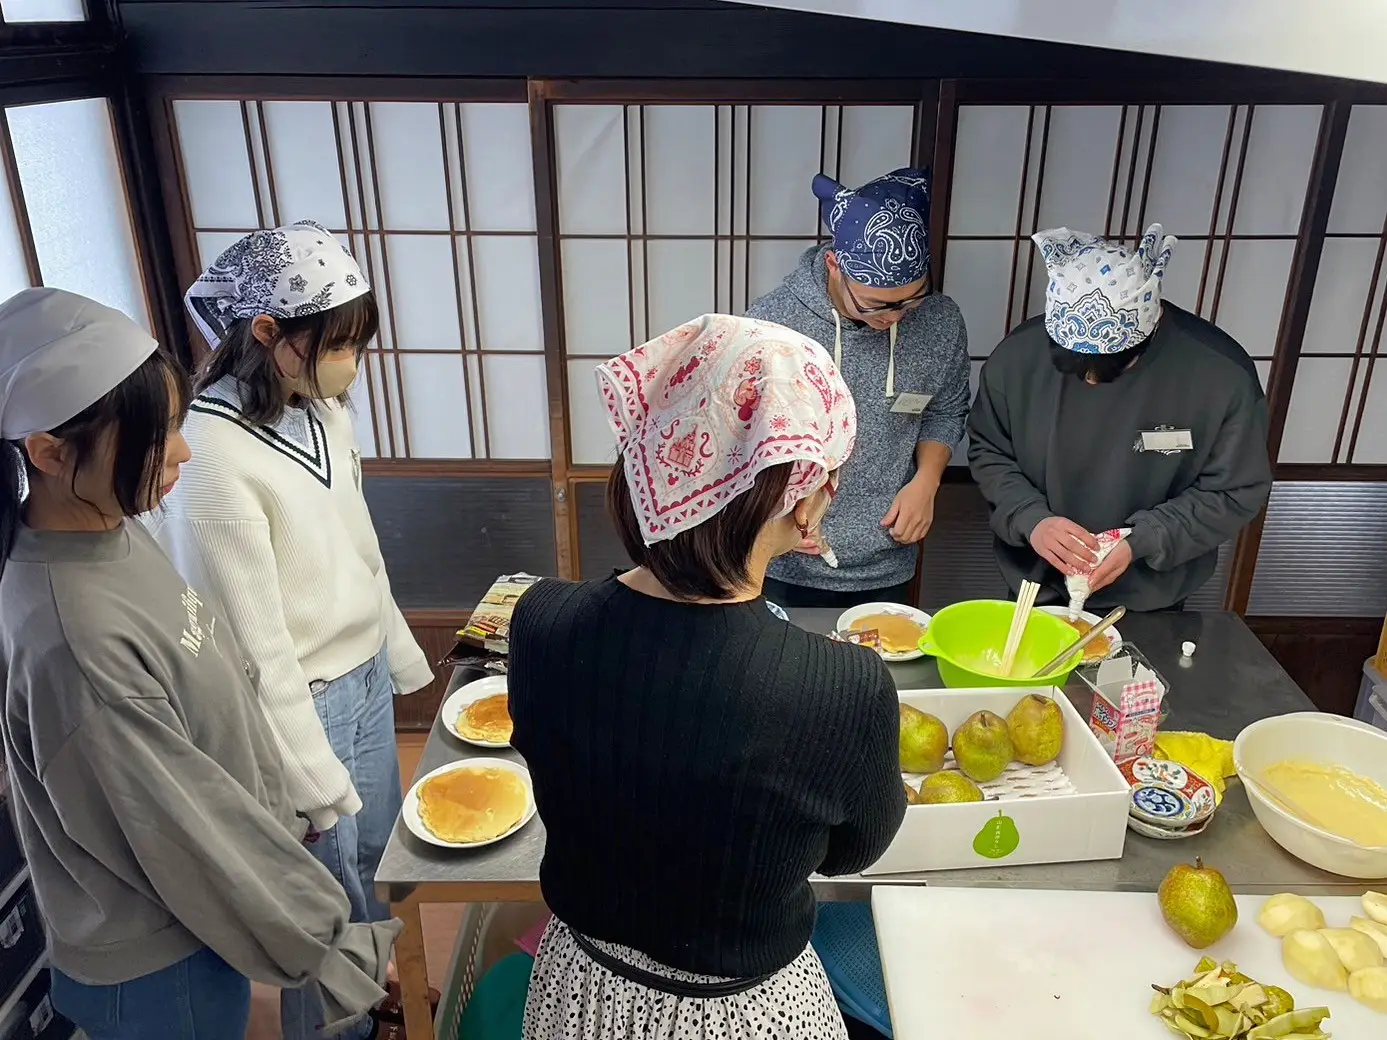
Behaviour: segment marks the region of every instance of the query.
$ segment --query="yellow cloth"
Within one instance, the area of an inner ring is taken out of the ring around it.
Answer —
[[[1208,781],[1215,788],[1216,802],[1221,803],[1226,789],[1226,779],[1236,775],[1233,760],[1233,745],[1231,741],[1221,740],[1202,733],[1184,732],[1161,732],[1156,737],[1155,757],[1174,761],[1188,768]]]

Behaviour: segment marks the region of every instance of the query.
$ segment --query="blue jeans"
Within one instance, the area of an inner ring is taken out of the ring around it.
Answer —
[[[352,922],[376,922],[390,919],[390,908],[375,897],[374,876],[403,803],[394,720],[394,692],[385,651],[337,680],[315,685],[313,695],[318,714],[334,752],[346,768],[364,807],[353,817],[341,817],[336,825],[306,846],[342,884],[351,906]],[[281,1024],[284,1040],[314,1040],[321,1036],[323,1013],[315,988],[281,992]],[[368,1018],[337,1035],[348,1040],[363,1040],[371,1034],[373,1024]]]
[[[123,983],[111,985],[89,985],[77,981],[53,968],[50,998],[54,1009],[74,1023],[92,1040],[244,1040],[250,1013],[251,982],[209,949],[205,948],[165,969]]]

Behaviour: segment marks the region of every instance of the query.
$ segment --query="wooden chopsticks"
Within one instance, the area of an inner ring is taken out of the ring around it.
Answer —
[[[1024,580],[1021,586],[1002,658],[1000,676],[1010,678],[1014,670],[1016,656],[1026,628],[1029,617],[1041,588],[1039,583]]]

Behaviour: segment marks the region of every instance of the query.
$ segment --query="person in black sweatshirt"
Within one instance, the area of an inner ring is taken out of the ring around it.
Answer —
[[[1068,602],[1065,577],[1086,574],[1092,590],[1088,603],[1098,612],[1119,604],[1140,612],[1178,608],[1214,574],[1219,546],[1230,540],[1263,509],[1271,489],[1267,405],[1255,367],[1242,346],[1211,323],[1161,299],[1161,280],[1176,243],[1157,223],[1147,230],[1135,252],[1115,242],[1061,228],[1033,235],[1049,272],[1045,314],[1022,323],[999,344],[985,365],[969,421],[971,470],[989,504],[999,566],[1014,594],[1028,577],[1046,585],[1046,602]],[[1130,534],[1096,566],[1097,533],[1130,527]]]
[[[525,1014],[524,1040],[715,1037],[766,1040],[840,1040],[847,1035],[822,968],[808,943],[816,913],[809,875],[857,873],[881,857],[903,819],[905,803],[898,762],[898,701],[890,675],[874,651],[807,633],[772,615],[760,593],[768,564],[816,532],[856,435],[854,402],[831,360],[818,344],[781,326],[744,318],[709,314],[599,367],[598,382],[622,456],[608,484],[608,503],[624,546],[639,566],[617,577],[582,583],[540,581],[519,601],[512,621],[509,688],[514,746],[527,760],[547,838],[540,883],[554,916],[538,951]]]

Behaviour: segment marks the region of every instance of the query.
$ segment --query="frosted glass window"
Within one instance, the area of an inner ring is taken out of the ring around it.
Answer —
[[[1352,456],[1348,461],[1360,464],[1387,464],[1387,356],[1378,356],[1373,369],[1371,382],[1368,387],[1366,405]]]
[[[288,223],[311,218],[330,229],[345,229],[347,222],[344,207],[341,169],[338,160],[338,146],[331,102],[273,101],[261,104],[262,116],[269,145],[269,163],[273,171],[276,202],[281,221]]]
[[[915,112],[911,106],[861,105],[841,108],[841,125],[835,128],[841,142],[835,145],[830,155],[842,157],[837,179],[849,187],[857,187],[890,171],[909,165]],[[807,183],[800,188],[812,206],[817,204]]]
[[[816,235],[819,229],[818,205],[810,189],[813,176],[821,171],[820,136],[822,113],[820,106],[761,105],[752,107],[750,115],[751,171],[749,189],[750,233],[754,235]]]
[[[439,235],[386,235],[389,264],[389,292],[394,311],[395,346],[399,349],[461,350],[462,341],[458,321],[457,282],[454,276],[451,238]],[[377,297],[383,295],[385,278],[378,276],[376,285]]]
[[[1283,302],[1294,250],[1294,241],[1235,240],[1229,244],[1229,254],[1215,323],[1240,343],[1249,354],[1255,357],[1269,357],[1274,354],[1276,339],[1280,325]],[[1206,306],[1212,299],[1215,273],[1212,269],[1206,297]]]
[[[400,353],[399,360],[406,414],[409,418],[410,454],[416,458],[466,458],[472,455],[466,390],[464,380],[464,360],[461,354],[420,354]]]
[[[1325,240],[1313,293],[1302,351],[1310,353],[1354,354],[1357,348],[1379,245],[1376,239],[1330,239]],[[1375,306],[1369,316],[1365,346],[1371,346],[1376,311]],[[1373,303],[1377,302],[1384,280],[1379,276]]]
[[[1387,216],[1387,191],[1383,190],[1382,172],[1387,166],[1387,105],[1354,105],[1351,111],[1348,130],[1333,199],[1328,229],[1330,233],[1379,233]]]
[[[490,450],[492,458],[528,459],[547,458],[550,453],[549,439],[547,385],[543,357],[538,355],[487,355],[483,357]]]
[[[83,0],[0,0],[0,12],[6,22],[15,23],[56,22],[78,22],[87,20],[87,14]]]
[[[1278,460],[1283,463],[1334,463],[1334,448],[1352,368],[1352,358],[1301,358],[1298,364],[1285,429]]]
[[[476,235],[472,241],[480,334],[480,344],[469,343],[470,348],[488,351],[543,351],[543,336],[536,238],[526,236],[496,236]],[[466,258],[464,254],[461,266],[465,272]]]
[[[621,240],[596,240],[570,239],[562,242],[563,294],[567,351],[571,354],[607,358],[631,348],[633,335],[630,321],[629,268],[626,242]]]
[[[949,225],[949,235],[1012,235],[1015,230],[1015,207],[1019,191],[1030,109],[1019,106],[969,106],[960,107],[958,114]],[[950,265],[953,261],[951,244]]]
[[[572,457],[575,463],[581,465],[603,465],[612,463],[616,457],[616,443],[607,421],[607,413],[598,390],[594,373],[598,361],[594,359],[568,361],[569,413]]]
[[[714,160],[715,108],[708,106],[646,106],[643,117],[645,158],[645,217],[651,234],[711,234],[714,230],[714,195],[718,181]],[[633,181],[640,178],[639,162],[633,170]]]
[[[235,101],[210,100],[178,100],[172,103],[193,222],[198,228],[220,228],[246,231],[261,227],[246,142],[245,123],[241,102]]]
[[[649,334],[658,335],[713,309],[713,242],[708,240],[655,240],[647,244],[650,325]]]
[[[963,241],[949,242],[944,290],[960,307],[966,324],[971,354],[976,357],[987,357],[1006,332],[1007,291],[1010,281],[1013,245],[1010,241]]]
[[[1037,223],[1040,229],[1059,226],[1103,232],[1112,179],[1112,160],[1117,144],[1122,111],[1120,107],[1056,106],[1050,112],[1045,168]],[[1044,124],[1044,111],[1036,111],[1033,163],[1039,164],[1037,149]],[[1032,172],[1028,191],[1034,194],[1036,175]],[[1130,119],[1126,133],[1129,138],[1135,129]],[[1035,210],[1028,206],[1026,212],[1027,221]],[[1120,203],[1115,219],[1121,219]]]
[[[748,287],[748,304],[778,287],[798,264],[803,253],[811,247],[817,247],[817,241],[812,239],[774,239],[758,241],[751,241],[748,246],[750,267]]]
[[[465,152],[466,188],[473,231],[534,231],[536,227],[529,109],[526,104],[470,103],[459,105]],[[465,226],[459,214],[458,227]]]
[[[443,135],[438,105],[430,103],[402,102],[373,102],[369,105],[372,149],[375,159],[375,183],[379,194],[382,225],[389,230],[445,230],[450,227],[444,171]]]
[[[554,125],[560,228],[564,234],[623,234],[627,232],[626,146],[622,106],[557,105],[554,110]]]
[[[1295,234],[1299,226],[1321,118],[1320,106],[1257,106],[1252,117],[1252,128],[1244,157],[1244,170],[1234,228],[1235,234]]]
[[[16,293],[31,286],[30,276],[23,252],[22,238],[19,228],[17,215],[7,179],[0,178],[0,300],[5,300]]]
[[[104,99],[85,99],[10,108],[7,112],[14,152],[44,284],[79,293],[121,310],[148,329],[151,325],[134,242],[129,208],[116,149],[108,102]]]
[[[1154,153],[1146,210],[1148,222],[1161,222],[1167,233],[1179,236],[1208,235],[1228,128],[1229,110],[1227,106],[1164,106],[1161,110],[1159,130]],[[1231,180],[1225,184],[1223,206],[1227,206]],[[1237,154],[1230,154],[1229,164],[1235,168]],[[1235,149],[1240,138],[1235,136]]]

